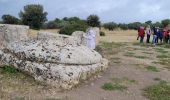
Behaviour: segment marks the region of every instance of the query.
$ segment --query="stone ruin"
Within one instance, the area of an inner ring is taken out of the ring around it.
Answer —
[[[28,33],[29,35],[29,27],[27,26],[14,25],[0,24],[0,61],[4,65],[11,65],[35,78],[35,80],[57,88],[68,89],[69,89],[78,84],[82,81],[87,79],[91,77],[101,71],[105,70],[107,67],[108,61],[102,57],[99,53],[86,47],[85,42],[82,36],[86,33],[84,33],[80,31],[76,32],[73,33],[73,36],[62,35],[51,33],[38,33],[37,37],[35,38],[29,38]]]

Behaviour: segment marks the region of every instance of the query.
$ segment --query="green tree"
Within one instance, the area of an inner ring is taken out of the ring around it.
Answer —
[[[127,24],[123,24],[121,22],[118,26],[123,30],[128,30],[128,25]]]
[[[154,28],[155,27],[158,27],[163,28],[163,25],[159,22],[155,22],[157,23],[153,23]]]
[[[19,24],[20,22],[21,21],[17,18],[13,16],[9,15],[3,15],[2,18],[2,23],[7,24]]]
[[[170,24],[170,20],[168,19],[164,19],[166,20],[162,20],[161,22],[163,26],[164,27],[168,26]]]
[[[98,16],[96,15],[91,15],[87,18],[87,22],[89,26],[96,27],[100,27],[100,20]]]
[[[23,24],[31,26],[29,27],[35,29],[40,29],[45,22],[46,21],[47,21],[46,15],[47,17],[47,12],[44,12],[44,9],[42,5],[36,4],[31,4],[29,5],[24,6],[24,11],[21,11],[19,14],[20,17],[23,23]]]
[[[104,28],[109,30],[112,31],[116,28],[117,28],[118,25],[114,22],[108,22],[110,23],[105,23],[103,26]]]

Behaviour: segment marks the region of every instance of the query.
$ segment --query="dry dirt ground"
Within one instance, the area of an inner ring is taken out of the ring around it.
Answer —
[[[108,69],[103,73],[95,77],[68,91],[59,91],[55,89],[48,86],[41,85],[37,83],[30,77],[21,73],[13,74],[4,73],[0,73],[0,96],[1,100],[148,100],[144,95],[144,91],[143,89],[147,87],[159,83],[153,79],[159,78],[168,82],[170,82],[170,70],[169,72],[170,66],[167,64],[162,64],[162,60],[165,55],[170,54],[170,49],[161,46],[143,45],[137,43],[136,38],[136,31],[118,31],[110,32],[106,31],[106,36],[101,38],[101,42],[97,49],[102,55],[110,61]],[[106,90],[101,87],[106,83],[117,83],[122,85],[127,88],[122,89],[118,88],[112,91]],[[113,43],[107,43],[111,41]],[[169,60],[169,57],[166,58]]]

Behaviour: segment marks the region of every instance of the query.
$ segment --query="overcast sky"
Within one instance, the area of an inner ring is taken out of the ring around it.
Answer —
[[[0,17],[4,14],[10,14],[15,16],[18,17],[18,12],[24,8],[22,7],[28,4],[40,4],[44,6],[45,11],[49,12],[48,13],[48,20],[52,20],[56,18],[61,18],[66,17],[77,16],[81,18],[86,19],[87,16],[91,14],[97,14],[100,18],[102,22],[108,22],[112,21],[122,23],[126,23],[140,21],[144,22],[148,20],[159,21],[163,19],[165,19],[170,18],[170,0],[0,0]]]

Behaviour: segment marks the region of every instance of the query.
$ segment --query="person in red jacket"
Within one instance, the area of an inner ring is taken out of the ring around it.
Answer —
[[[169,36],[168,31],[168,27],[165,27],[163,30],[163,35],[164,43],[168,43]]]
[[[145,31],[144,27],[140,27],[138,31],[138,35],[140,38],[140,43],[144,43],[143,42],[145,35]]]

